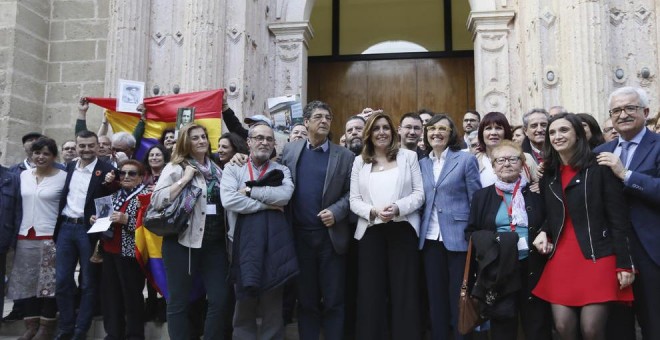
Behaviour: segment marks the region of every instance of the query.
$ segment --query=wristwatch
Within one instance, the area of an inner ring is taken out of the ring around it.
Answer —
[[[246,187],[245,189],[245,193],[247,197],[251,197],[251,187]]]

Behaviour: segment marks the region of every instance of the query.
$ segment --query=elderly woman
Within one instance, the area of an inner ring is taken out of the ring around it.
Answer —
[[[421,330],[419,308],[419,253],[417,249],[420,222],[418,211],[424,201],[421,174],[416,153],[399,148],[399,143],[391,118],[383,112],[372,114],[365,127],[363,152],[355,161],[352,170],[350,192],[350,208],[359,217],[354,237],[359,241],[358,268],[359,273],[358,282],[357,339],[387,339],[387,324],[391,326],[391,338],[396,339],[421,339]],[[388,292],[391,310],[391,322],[388,322]]]
[[[476,156],[479,162],[480,178],[482,186],[485,187],[494,184],[497,179],[492,167],[492,150],[504,140],[511,140],[513,136],[511,127],[505,115],[499,112],[490,112],[484,116],[480,123],[478,130],[478,138],[481,152]],[[529,182],[535,182],[538,180],[536,176],[536,164],[531,155],[525,154],[526,161],[522,176]]]
[[[461,141],[454,123],[449,117],[443,114],[439,114],[432,117],[425,126],[423,138],[427,150],[431,150],[429,157],[420,160],[425,198],[419,242],[419,247],[422,251],[430,313],[432,339],[448,339],[452,326],[454,330],[454,339],[464,339],[457,331],[458,309],[458,300],[468,245],[464,235],[473,195],[481,186],[477,161],[471,153],[461,152]]]
[[[144,302],[142,293],[145,279],[139,264],[135,257],[135,230],[137,226],[137,213],[140,207],[138,195],[149,193],[142,181],[144,170],[143,164],[135,160],[127,160],[122,163],[117,171],[121,188],[112,195],[113,212],[108,216],[112,224],[110,229],[102,236],[103,258],[102,270],[101,299],[103,314],[104,328],[110,339],[139,339],[144,338],[144,325],[143,314]],[[114,179],[114,175],[108,174],[106,180],[110,182]],[[91,216],[90,224],[96,222],[96,216]]]
[[[608,302],[615,301],[631,302],[633,298],[631,286],[635,278],[633,260],[630,255],[629,238],[631,227],[621,181],[614,175],[609,167],[598,165],[591,149],[580,119],[576,114],[559,114],[550,119],[546,135],[544,169],[544,175],[540,183],[540,190],[545,202],[545,209],[548,213],[546,223],[534,242],[534,246],[543,254],[550,255],[547,264],[533,293],[540,298],[551,303],[555,326],[562,339],[576,339],[580,331],[584,340],[604,339],[608,310]]]
[[[166,273],[169,298],[167,309],[168,332],[172,339],[190,339],[190,332],[187,319],[190,294],[193,281],[191,273],[200,273],[206,290],[208,306],[204,329],[204,339],[224,339],[225,306],[229,288],[227,282],[228,261],[225,248],[226,238],[222,206],[219,193],[222,170],[210,158],[210,150],[207,131],[203,126],[192,123],[181,129],[171,161],[164,168],[152,196],[151,202],[157,210],[163,208],[176,198],[189,183],[202,190],[202,194],[197,200],[186,229],[178,235],[163,238],[162,251]]]
[[[473,232],[483,230],[500,233],[512,232],[517,234],[519,241],[517,248],[519,278],[521,287],[514,295],[514,311],[511,318],[491,318],[491,339],[516,340],[518,332],[518,320],[522,321],[522,329],[526,339],[551,339],[550,309],[547,303],[531,295],[531,291],[536,284],[544,265],[545,259],[536,252],[530,249],[532,240],[536,237],[545,217],[541,195],[531,192],[527,181],[521,174],[526,160],[519,144],[511,141],[503,141],[492,150],[492,165],[497,178],[495,183],[476,192],[472,201],[470,217],[466,231],[467,240]]]
[[[53,240],[53,233],[58,214],[60,196],[64,186],[67,174],[54,166],[59,151],[54,139],[43,137],[31,144],[32,160],[36,167],[22,172],[20,176],[20,186],[23,216],[18,233],[13,268],[9,281],[7,298],[16,300],[25,299],[25,319],[26,331],[20,339],[50,339],[54,332],[56,324],[55,279],[55,244]]]

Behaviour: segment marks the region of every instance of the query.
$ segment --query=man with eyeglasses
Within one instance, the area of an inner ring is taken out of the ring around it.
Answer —
[[[522,144],[522,151],[533,156],[533,160],[538,164],[543,163],[543,151],[545,140],[545,135],[550,115],[545,109],[539,108],[534,108],[524,114],[522,118],[523,122],[523,130],[526,136]]]
[[[254,339],[258,337],[266,339],[284,339],[284,326],[282,313],[284,284],[297,273],[293,236],[284,213],[284,206],[290,201],[294,188],[290,172],[287,167],[270,160],[270,156],[276,144],[272,127],[260,121],[249,128],[247,141],[250,153],[245,165],[229,165],[224,168],[221,184],[221,200],[227,214],[229,233],[233,248],[232,271],[236,273],[235,278],[236,303],[233,321],[233,336],[237,339]],[[274,172],[281,172],[280,180],[275,179]],[[257,317],[262,319],[260,327],[257,327]]]
[[[355,157],[353,153],[347,149],[331,142],[329,138],[330,128],[333,118],[332,111],[328,104],[320,101],[312,101],[303,108],[303,120],[308,129],[308,139],[294,142],[285,145],[282,155],[282,164],[290,169],[295,186],[293,197],[287,208],[293,226],[300,269],[298,280],[298,324],[300,339],[319,339],[322,329],[324,340],[343,339],[344,333],[345,299],[345,276],[346,262],[345,257],[351,237],[348,224],[350,179],[352,166]]]
[[[598,147],[594,151],[599,154],[597,160],[599,164],[610,167],[615,175],[622,180],[629,205],[630,216],[634,231],[629,237],[629,245],[633,258],[635,270],[640,272],[632,286],[635,295],[634,308],[645,339],[660,339],[660,290],[657,285],[660,280],[660,213],[660,136],[648,130],[644,125],[649,113],[647,93],[643,89],[635,87],[623,87],[612,92],[609,98],[610,115],[614,129],[619,133],[619,137]]]
[[[98,239],[98,234],[86,234],[90,227],[90,216],[96,215],[94,199],[109,195],[118,189],[118,181],[107,181],[107,178],[115,178],[112,172],[117,170],[108,163],[97,161],[98,136],[90,131],[80,131],[75,139],[79,161],[68,163],[66,170],[68,174],[60,199],[60,213],[54,231],[54,238],[57,247],[56,266],[56,295],[59,314],[58,333],[54,339],[84,339],[90,326],[96,297],[96,269],[91,264],[89,260],[93,253],[94,245]],[[74,278],[76,266],[80,261],[81,299],[78,313],[76,317],[75,305],[76,285]]]
[[[422,120],[418,114],[413,112],[410,112],[405,114],[401,117],[398,129],[398,133],[400,138],[400,148],[416,152],[419,160],[427,156],[425,151],[418,148],[418,142],[423,133],[423,124]]]
[[[75,141],[71,140],[68,140],[63,143],[61,149],[62,147],[62,160],[65,165],[74,160],[78,155],[76,149],[76,145]]]
[[[614,128],[612,122],[612,118],[608,118],[604,121],[603,126],[603,136],[605,140],[605,142],[609,142],[615,139],[618,139],[619,135],[617,131]]]
[[[479,112],[471,110],[469,110],[464,114],[463,121],[463,129],[464,133],[463,140],[464,145],[461,147],[467,148],[470,144],[468,137],[469,134],[474,131],[477,131],[480,123],[481,118]]]

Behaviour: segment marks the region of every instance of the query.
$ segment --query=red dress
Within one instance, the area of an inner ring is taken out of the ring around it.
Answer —
[[[553,304],[568,306],[580,306],[611,301],[632,302],[633,298],[632,285],[620,291],[618,281],[615,255],[598,258],[595,262],[584,257],[577,240],[573,223],[570,214],[570,208],[565,206],[566,212],[565,224],[553,256],[548,261],[538,283],[532,292],[536,296]],[[562,190],[564,190],[569,182],[578,172],[574,169],[567,166],[560,168],[561,176]]]

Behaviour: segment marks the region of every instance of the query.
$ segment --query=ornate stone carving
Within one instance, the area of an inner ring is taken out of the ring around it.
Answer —
[[[481,47],[483,50],[491,52],[496,52],[500,50],[505,46],[507,42],[505,33],[496,33],[492,34],[482,34],[481,36],[483,40]]]
[[[548,65],[544,67],[543,80],[544,87],[548,88],[552,88],[556,86],[559,80],[558,71],[557,73],[556,67],[551,65]]]
[[[181,31],[177,31],[177,33],[173,35],[173,38],[176,43],[181,46],[183,42],[183,38],[184,36],[182,32]]]
[[[278,55],[281,60],[288,62],[294,61],[299,58],[300,52],[300,44],[293,43],[291,44],[278,44]]]
[[[624,84],[626,83],[628,79],[628,75],[625,71],[625,67],[622,65],[615,65],[612,69],[612,79],[615,83],[620,84]]]
[[[496,89],[492,89],[485,94],[483,100],[483,106],[487,109],[483,111],[487,112],[491,111],[506,112],[506,108],[508,105],[508,100],[505,93]]]
[[[156,43],[156,45],[160,47],[161,46],[163,45],[166,38],[165,34],[164,34],[160,32],[155,32],[157,33],[152,34],[152,38]]]
[[[634,18],[636,22],[640,25],[644,25],[647,21],[651,13],[651,11],[647,9],[642,5],[641,5],[635,10],[634,14]]]
[[[615,26],[619,26],[622,22],[625,17],[625,12],[624,12],[620,9],[616,7],[612,7],[609,12],[609,16],[611,25]]]
[[[227,35],[230,39],[230,41],[234,44],[236,44],[240,41],[242,34],[243,33],[236,28],[237,27],[227,28]]]
[[[542,12],[541,19],[541,23],[547,28],[553,26],[556,20],[556,16],[553,12],[552,10],[547,7],[545,7]]]

